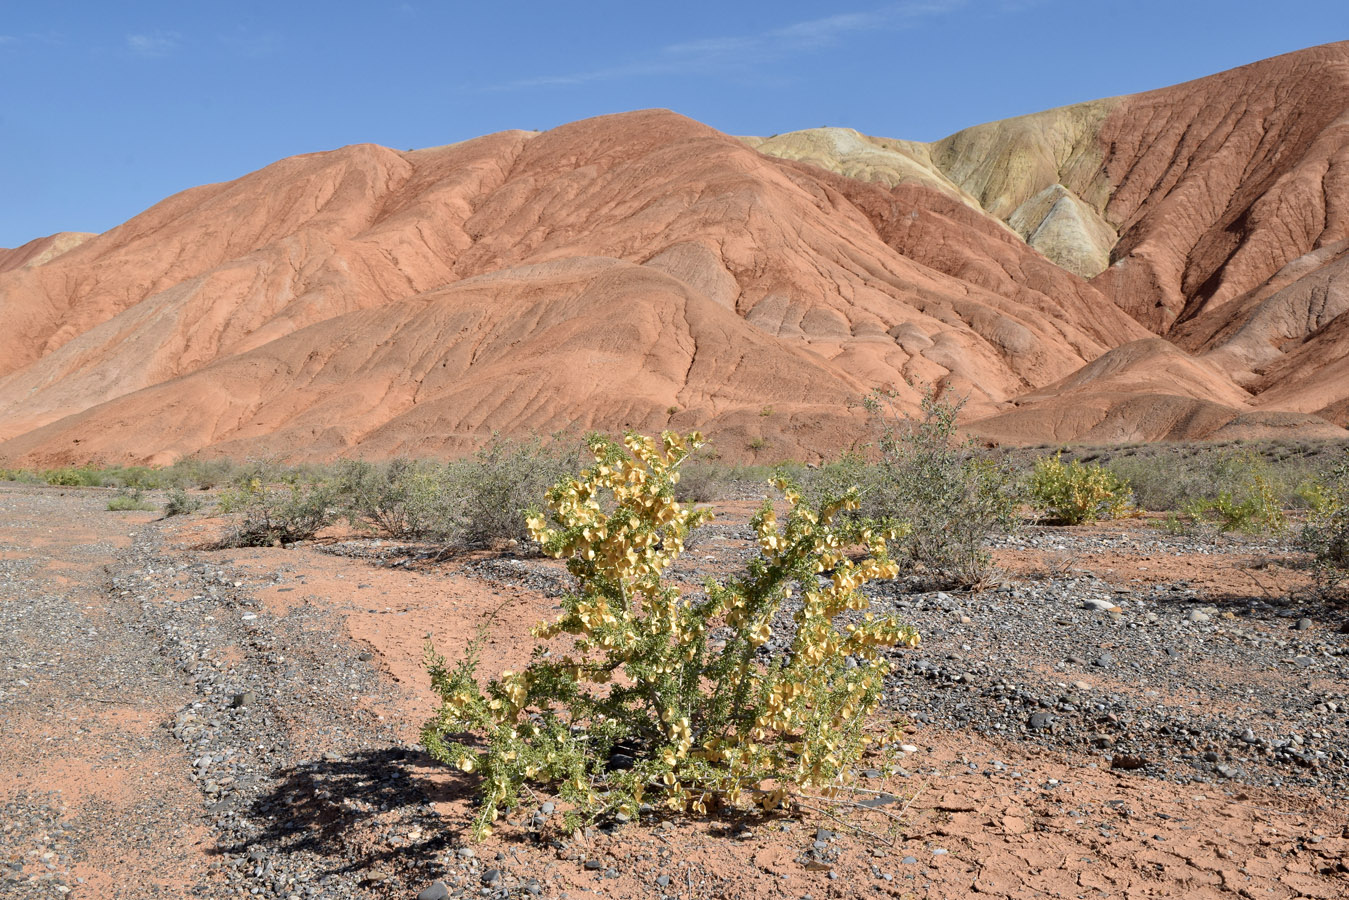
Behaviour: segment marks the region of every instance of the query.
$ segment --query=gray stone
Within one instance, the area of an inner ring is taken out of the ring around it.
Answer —
[[[435,881],[417,894],[417,900],[446,900],[449,896],[449,889],[442,881]]]
[[[1044,712],[1037,712],[1030,715],[1027,726],[1033,730],[1050,730],[1053,726],[1054,718],[1050,713]]]

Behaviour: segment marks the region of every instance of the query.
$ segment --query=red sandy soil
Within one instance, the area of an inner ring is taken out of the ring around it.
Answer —
[[[994,897],[1340,897],[1349,887],[1343,868],[1349,841],[1349,816],[1326,797],[1236,784],[1179,785],[1110,769],[1079,753],[1056,753],[973,732],[908,728],[918,752],[899,755],[912,777],[861,781],[866,791],[891,792],[898,800],[876,812],[822,803],[803,819],[750,820],[748,832],[733,838],[735,823],[676,819],[671,826],[586,833],[555,853],[525,840],[527,828],[506,826],[477,851],[485,859],[503,851],[522,874],[533,873],[549,889],[575,896],[652,897],[656,873],[672,873],[677,892],[688,896],[797,898],[801,896]],[[303,578],[303,587],[262,589],[257,594],[273,615],[284,615],[293,604],[320,604],[340,615],[344,637],[370,649],[382,672],[398,686],[392,704],[372,708],[411,741],[435,706],[418,656],[428,636],[452,659],[474,635],[477,622],[491,621],[491,635],[483,649],[484,672],[521,667],[528,659],[529,642],[517,639],[534,623],[553,616],[554,601],[529,588],[467,574],[483,553],[417,568],[374,568],[369,561],[300,550],[224,550],[216,559],[252,580],[280,567]],[[997,561],[1008,577],[1043,577],[1064,566],[1137,586],[1185,579],[1207,598],[1249,591],[1249,570],[1259,571],[1263,589],[1276,595],[1306,588],[1306,571],[1270,563],[1261,555],[1081,554],[1001,550]],[[472,813],[452,776],[426,764],[418,775],[450,792],[435,807],[443,822],[462,829]],[[831,829],[838,860],[823,866],[802,857],[818,826]],[[1081,529],[1083,537],[1152,534],[1140,522]],[[189,545],[216,531],[210,522],[174,534]],[[607,880],[579,865],[591,857],[619,870]],[[728,521],[742,519],[754,504],[733,504]],[[553,561],[534,561],[534,568],[560,569]],[[710,558],[699,572],[723,567]]]
[[[687,819],[569,835],[546,825],[541,843],[514,817],[484,844],[465,844],[470,784],[420,755],[385,752],[413,741],[435,704],[419,659],[428,635],[451,659],[490,620],[481,669],[486,675],[527,661],[527,627],[554,614],[555,601],[532,582],[484,576],[481,563],[496,561],[546,575],[557,563],[481,552],[400,564],[394,547],[348,534],[293,548],[208,550],[225,526],[215,519],[155,520],[152,513],[106,513],[106,492],[0,487],[0,637],[11,665],[0,685],[6,736],[0,747],[0,805],[13,822],[0,835],[0,846],[18,866],[5,896],[51,896],[56,884],[71,897],[233,896],[277,876],[250,881],[255,856],[293,880],[287,891],[321,883],[326,896],[411,897],[435,878],[456,879],[475,896],[483,871],[498,868],[512,891],[537,883],[543,896],[741,898],[857,897],[1344,897],[1349,818],[1338,798],[1310,789],[1275,789],[1234,781],[1180,784],[1144,773],[1112,770],[1098,754],[1049,748],[945,726],[904,727],[915,749],[868,762],[878,768],[901,765],[910,775],[864,778],[854,800],[893,796],[877,810],[825,803],[794,817]],[[1008,579],[1045,579],[1065,564],[1138,589],[1183,578],[1208,598],[1239,589],[1232,570],[1257,566],[1275,594],[1300,588],[1305,574],[1237,553],[1175,555],[1142,547],[1155,531],[1134,521],[1076,533],[1087,547],[1097,537],[1137,541],[1140,549],[1066,556],[1052,549],[1001,552]],[[195,769],[203,745],[176,744],[171,728],[193,709],[205,718],[249,723],[232,758],[260,800],[214,812],[216,770]],[[732,564],[736,542],[720,538],[686,555],[696,575]],[[256,693],[239,710],[230,702],[232,678]],[[395,768],[406,775],[404,793],[378,786]],[[824,862],[809,854],[819,828],[826,828]],[[752,504],[732,504],[722,523],[742,521]],[[172,655],[179,639],[194,641],[185,665]],[[364,776],[363,758],[390,759]],[[38,832],[27,826],[40,812],[51,820]],[[461,845],[475,848],[472,861],[454,855]]]

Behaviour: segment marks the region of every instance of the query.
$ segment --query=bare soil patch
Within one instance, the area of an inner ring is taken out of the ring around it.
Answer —
[[[996,549],[1007,578],[998,589],[971,596],[887,584],[877,596],[924,632],[923,647],[899,654],[884,719],[903,725],[905,749],[868,760],[851,803],[794,816],[660,819],[562,834],[556,816],[521,810],[481,845],[467,840],[473,781],[434,764],[416,747],[417,730],[435,706],[419,661],[428,635],[451,657],[489,620],[484,670],[512,668],[529,656],[528,627],[553,615],[565,575],[554,561],[483,552],[440,558],[432,549],[337,533],[299,547],[206,550],[220,522],[106,512],[99,496],[77,491],[0,487],[0,708],[6,735],[0,746],[0,892],[7,896],[412,897],[437,881],[461,896],[748,897],[1338,897],[1347,894],[1346,645],[1343,611],[1300,600],[1305,577],[1294,554],[1267,541],[1177,539],[1137,521],[1083,529],[1036,529]],[[706,575],[734,570],[748,552],[747,503],[735,505],[692,543],[676,574],[693,591]]]

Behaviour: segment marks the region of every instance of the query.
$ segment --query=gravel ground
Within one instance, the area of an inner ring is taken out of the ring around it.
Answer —
[[[0,493],[9,530],[60,523],[95,534],[117,530],[124,541],[32,547],[9,538],[0,567],[0,713],[6,720],[0,847],[9,863],[0,885],[6,898],[88,894],[78,870],[81,860],[113,879],[111,896],[256,896],[337,898],[400,895],[424,874],[409,871],[404,858],[434,867],[434,853],[402,854],[399,849],[421,840],[425,852],[444,840],[427,810],[425,792],[411,787],[404,762],[419,757],[361,705],[385,690],[365,651],[340,637],[340,622],[321,608],[303,604],[281,619],[261,612],[248,584],[205,554],[166,550],[151,516],[108,513],[102,493],[7,489]],[[43,758],[58,762],[79,758],[133,795],[112,804],[53,777],[20,791],[32,741],[40,742]],[[114,721],[82,739],[78,725],[51,727],[53,715],[83,722],[91,700],[146,711],[153,724],[132,741]],[[124,876],[123,861],[144,878],[146,867],[124,856],[139,843],[190,868],[142,885]],[[99,562],[91,580],[56,579],[43,568],[53,558],[59,563]],[[175,769],[173,784],[140,771],[135,759],[156,758]],[[202,831],[195,841],[176,840],[185,822]],[[159,782],[138,799],[136,787],[145,779]]]
[[[1113,582],[1071,569],[1038,579],[1010,580],[986,594],[903,593],[897,584],[877,586],[876,599],[918,628],[925,640],[919,652],[896,654],[897,678],[889,702],[924,723],[973,730],[1051,747],[1095,752],[1106,763],[1183,783],[1231,781],[1313,789],[1342,798],[1349,790],[1349,615],[1306,597],[1269,596],[1253,581],[1247,591],[1215,597],[1187,581]],[[1109,535],[1059,528],[1035,530],[1002,546],[1149,558],[1153,570],[1166,571],[1168,557],[1207,556],[1235,572],[1291,551],[1266,540],[1169,536],[1146,530]]]
[[[1307,818],[1282,854],[1311,854],[1321,868],[1257,871],[1255,841],[1192,850],[1160,884],[1180,890],[1197,866],[1238,891],[1225,859],[1248,851],[1241,883],[1270,896],[1337,896],[1345,839],[1314,812],[1343,801],[1348,783],[1345,613],[1335,608],[1291,601],[1276,587],[1292,578],[1261,559],[1288,555],[1277,543],[1173,536],[1133,525],[1114,530],[1034,529],[997,549],[1012,573],[998,589],[975,595],[917,590],[900,582],[874,586],[877,606],[894,609],[924,635],[921,650],[899,652],[886,704],[911,722],[893,779],[868,771],[884,806],[907,810],[914,825],[896,850],[800,822],[665,823],[658,828],[592,829],[577,837],[553,833],[548,808],[505,824],[502,839],[475,847],[461,832],[469,813],[464,781],[432,766],[413,743],[417,722],[385,720],[380,713],[426,687],[394,684],[377,650],[350,637],[338,602],[313,602],[315,574],[337,564],[393,577],[483,583],[483,611],[499,606],[505,589],[537,599],[537,617],[549,614],[566,580],[554,562],[483,553],[447,562],[423,547],[360,539],[257,555],[275,565],[238,567],[227,553],[174,545],[175,525],[142,513],[108,513],[102,492],[0,486],[0,719],[0,897],[353,897],[560,896],[774,897],[884,895],[965,896],[979,880],[995,896],[992,861],[1025,832],[1065,861],[1037,866],[1003,896],[1039,896],[1063,889],[1050,875],[1105,864],[1076,835],[1085,828],[1109,841],[1164,839],[1120,826],[1134,808],[1165,809],[1171,836],[1230,814],[1229,799],[1273,788],[1299,798]],[[688,585],[737,566],[749,551],[749,530],[733,519],[702,531],[674,574]],[[1199,558],[1212,569],[1257,573],[1246,590],[1170,576]],[[1114,885],[1157,881],[1133,848],[1113,864]],[[1027,867],[1025,850],[1005,851],[1009,871]],[[306,592],[306,598],[280,608],[261,599]],[[1272,812],[1258,820],[1273,829],[1294,812]]]

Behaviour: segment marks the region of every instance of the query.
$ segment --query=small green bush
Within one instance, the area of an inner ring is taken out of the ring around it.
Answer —
[[[156,508],[153,504],[144,498],[140,490],[124,491],[119,492],[108,501],[107,506],[108,511],[151,511]]]
[[[986,543],[992,536],[1014,532],[1019,526],[1020,489],[1010,467],[993,459],[973,442],[959,440],[956,421],[964,402],[943,401],[930,391],[921,401],[919,417],[898,414],[889,395],[874,394],[865,401],[878,436],[879,462],[871,466],[860,454],[848,454],[808,475],[806,494],[816,501],[839,493],[849,485],[861,485],[860,507],[855,517],[882,527],[899,522],[910,526],[892,548],[897,564],[944,587],[969,588],[985,584],[993,563]]]
[[[47,484],[55,486],[84,487],[100,487],[110,484],[102,469],[87,466],[73,467],[68,466],[45,471],[42,475]]]
[[[681,468],[681,476],[675,488],[675,498],[681,502],[706,503],[721,499],[728,486],[729,478],[727,472],[715,465],[691,461]]]
[[[1193,523],[1216,528],[1219,532],[1279,533],[1286,529],[1287,523],[1269,464],[1261,455],[1248,449],[1225,453],[1214,465],[1214,483],[1217,489],[1191,499],[1182,507],[1182,511]]]
[[[1084,464],[1076,459],[1065,466],[1060,455],[1038,459],[1031,476],[1030,487],[1031,503],[1038,511],[1063,524],[1075,525],[1116,518],[1128,514],[1133,508],[1130,486],[1115,475],[1112,471],[1097,463]]]
[[[519,805],[527,784],[549,786],[574,807],[573,822],[621,812],[634,817],[645,800],[698,814],[750,800],[771,809],[802,789],[835,786],[864,750],[863,723],[878,701],[890,666],[883,652],[896,644],[917,645],[918,635],[892,618],[870,616],[862,584],[897,574],[881,536],[835,519],[856,501],[853,495],[811,510],[788,484],[781,485],[790,508],[784,528],[770,503],[752,520],[761,553],[739,579],[708,583],[702,595],[684,596],[661,576],[679,555],[690,531],[710,516],[673,498],[680,466],[701,436],[666,433],[662,443],[630,433],[624,448],[597,436],[590,442],[596,465],[557,483],[546,495],[553,523],[536,510],[527,525],[547,554],[565,560],[579,587],[563,598],[561,617],[534,630],[539,643],[527,668],[478,684],[476,643],[455,666],[428,648],[432,685],[442,700],[438,715],[423,728],[422,743],[434,758],[482,776],[475,832],[484,836],[498,817]],[[802,590],[787,649],[770,646],[773,626],[797,587]],[[843,550],[859,542],[870,554],[856,563]],[[717,645],[709,638],[718,625],[730,635]],[[454,738],[467,732],[481,742],[470,745]],[[554,647],[545,642],[564,635],[570,639]]]
[[[1301,546],[1311,553],[1323,582],[1337,583],[1349,575],[1349,462],[1336,467],[1313,494],[1313,505],[1299,535]]]
[[[104,482],[125,489],[135,491],[155,490],[164,487],[166,482],[163,474],[164,470],[141,466],[123,467],[118,466],[104,470]]]
[[[165,505],[163,511],[164,517],[171,517],[190,514],[199,510],[203,507],[204,503],[201,499],[190,495],[182,487],[173,487],[167,492]]]
[[[178,460],[162,472],[166,485],[203,490],[207,490],[229,484],[235,479],[236,465],[228,459],[204,459],[197,457],[186,457]]]
[[[524,524],[524,513],[559,479],[576,471],[575,447],[558,438],[548,447],[538,440],[523,442],[510,440],[494,434],[490,443],[470,457],[451,464],[450,476],[460,497],[463,538],[473,544],[507,540],[527,541],[531,536]]]
[[[464,500],[462,491],[450,476],[452,470],[434,462],[397,459],[386,464],[377,465],[361,461],[347,461],[339,464],[335,478],[346,516],[353,524],[367,523],[389,537],[411,539],[447,539],[460,533]]]
[[[334,484],[327,480],[307,481],[298,479],[281,483],[265,483],[256,478],[245,485],[231,488],[222,493],[219,501],[221,510],[235,518],[235,529],[223,542],[228,546],[269,546],[289,544],[312,538],[320,530],[336,520],[339,507],[339,494]]]

